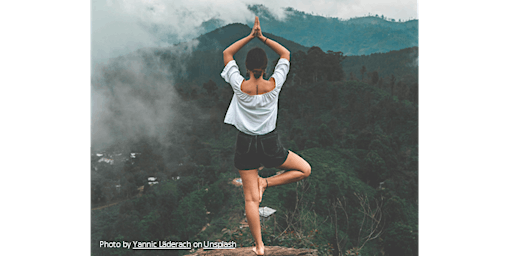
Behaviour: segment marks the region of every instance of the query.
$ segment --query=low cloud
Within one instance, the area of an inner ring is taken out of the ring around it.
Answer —
[[[111,58],[126,54],[145,47],[162,47],[190,40],[206,32],[201,26],[203,22],[213,19],[223,20],[227,24],[235,22],[252,25],[255,16],[247,9],[247,5],[263,4],[278,19],[285,21],[287,14],[284,8],[289,7],[308,13],[345,19],[353,17],[359,17],[371,13],[402,20],[417,17],[417,1],[409,0],[397,2],[393,0],[321,0],[317,1],[265,0],[256,1],[248,0],[221,0],[217,1],[203,0],[95,0],[91,0],[92,65],[103,62]]]
[[[188,41],[206,32],[201,26],[202,23],[213,18],[220,19],[228,23],[238,22],[247,23],[254,18],[244,3],[229,1],[209,1],[203,0],[190,2],[186,1],[169,1],[159,0],[155,1],[115,0],[92,0],[91,30],[92,48],[92,60],[93,66],[106,61],[111,58],[123,55],[145,47],[163,47],[182,42]]]
[[[176,131],[176,127],[185,127],[191,118],[184,115],[182,109],[194,108],[194,106],[186,106],[175,90],[174,83],[176,74],[185,73],[186,69],[184,65],[180,65],[171,68],[155,51],[155,49],[146,48],[97,66],[92,79],[91,100],[92,144],[94,148],[106,148],[120,142],[136,141],[141,138],[149,137],[164,141]],[[186,59],[197,45],[198,41],[194,40],[189,43],[176,46],[172,46],[162,49],[179,59]]]

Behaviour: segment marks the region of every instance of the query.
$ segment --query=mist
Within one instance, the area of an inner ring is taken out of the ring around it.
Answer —
[[[324,0],[314,2],[301,0],[297,1],[281,0],[282,1],[266,0],[255,1],[251,0],[234,1],[230,0],[221,0],[217,1],[199,0],[188,1],[180,0],[154,0],[150,1],[132,0],[91,0],[91,48],[92,66],[104,62],[111,58],[117,57],[145,47],[164,47],[191,40],[202,34],[209,32],[201,25],[205,22],[214,19],[222,21],[223,25],[234,23],[240,23],[252,26],[254,19],[254,14],[247,9],[248,5],[260,4],[265,6],[274,17],[279,20],[286,20],[287,14],[284,8],[291,7],[299,11],[324,16],[344,19],[372,14],[383,15],[397,20],[417,17],[417,1],[409,0],[397,2],[390,0],[344,0],[340,1]]]
[[[174,84],[176,74],[187,73],[185,65],[171,66],[167,65],[157,53],[154,48],[143,48],[125,56],[112,59],[105,64],[97,65],[93,74],[91,92],[91,127],[92,134],[91,141],[93,148],[104,149],[117,144],[137,141],[144,138],[153,138],[163,143],[167,143],[170,136],[177,136],[178,127],[183,127],[189,125],[191,121],[191,117],[185,115],[184,109],[194,110],[194,106],[185,104],[176,91]],[[197,40],[193,40],[188,43],[159,49],[168,52],[182,64],[190,56],[193,50],[198,44]],[[200,115],[193,117],[200,119]]]
[[[227,24],[235,22],[246,23],[252,22],[254,18],[244,2],[222,1],[213,2],[200,0],[191,2],[187,1],[146,1],[92,0],[91,25],[92,41],[91,54],[93,66],[106,61],[111,58],[117,57],[145,47],[164,47],[191,40],[202,34],[207,32],[200,24],[211,19],[220,19]]]

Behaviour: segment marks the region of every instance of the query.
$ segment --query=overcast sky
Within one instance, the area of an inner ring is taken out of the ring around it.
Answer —
[[[315,1],[297,0],[218,0],[214,1],[206,0],[91,0],[91,47],[92,63],[102,62],[107,59],[131,52],[143,47],[166,46],[170,43],[175,43],[192,39],[201,34],[197,27],[204,21],[214,18],[218,18],[224,20],[228,23],[238,22],[243,23],[252,23],[254,17],[246,8],[246,4],[262,4],[270,9],[277,18],[284,19],[286,16],[282,8],[291,7],[302,12],[331,17],[338,17],[343,19],[364,16],[370,13],[373,15],[377,14],[396,19],[418,19],[417,0],[319,0]],[[162,35],[174,34],[170,42],[162,40]]]

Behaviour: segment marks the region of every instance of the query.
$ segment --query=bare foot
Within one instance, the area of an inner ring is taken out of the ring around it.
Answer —
[[[262,198],[263,192],[264,192],[268,185],[268,183],[266,179],[259,177],[258,176],[259,188],[259,201],[261,204]]]
[[[261,247],[258,251],[257,247],[253,247],[253,249],[252,249],[256,254],[257,255],[264,255],[264,247]]]

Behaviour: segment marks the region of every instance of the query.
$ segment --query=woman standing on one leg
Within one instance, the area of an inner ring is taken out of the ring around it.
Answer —
[[[261,235],[261,229],[259,215],[259,206],[263,193],[266,188],[298,181],[308,177],[311,172],[311,167],[306,161],[296,154],[284,148],[281,144],[276,128],[278,99],[280,91],[289,71],[290,63],[290,52],[278,43],[262,35],[258,17],[256,16],[254,26],[250,35],[237,41],[224,50],[223,54],[225,67],[221,75],[233,88],[234,94],[227,112],[224,122],[235,126],[239,131],[236,142],[235,166],[239,171],[242,180],[245,199],[245,209],[249,226],[256,245],[253,249],[257,255],[264,255],[264,246]],[[267,58],[263,49],[257,47],[252,49],[248,52],[245,64],[249,74],[250,79],[246,80],[240,75],[240,71],[233,57],[241,48],[254,38],[258,38],[278,54],[280,58],[271,77],[268,81],[263,78],[267,64]],[[265,179],[258,176],[258,170],[264,167],[274,167],[290,171]]]

